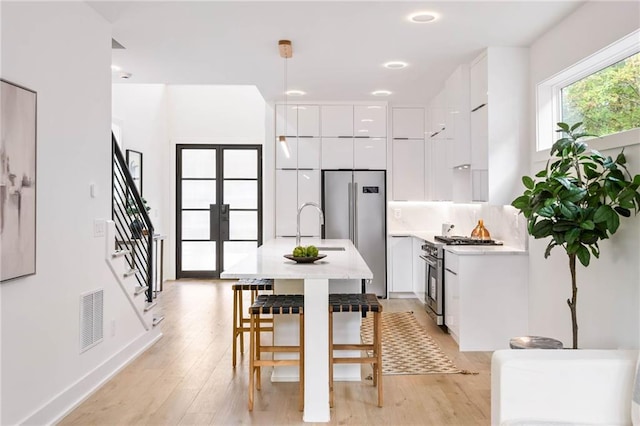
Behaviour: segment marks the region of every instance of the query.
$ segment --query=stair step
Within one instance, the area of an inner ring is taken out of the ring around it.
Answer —
[[[145,312],[147,312],[154,308],[157,304],[157,302],[148,302],[145,304],[144,311]]]
[[[123,275],[125,278],[129,277],[138,273],[140,271],[136,268],[133,268],[131,269],[123,274]]]
[[[162,315],[157,315],[159,316],[154,316],[152,322],[152,326],[154,327],[156,326],[164,320],[166,318]]]
[[[135,288],[134,295],[136,295],[136,296],[145,292],[149,287],[147,286],[141,287],[143,286],[138,286]]]
[[[127,249],[121,249],[123,250],[118,250],[114,251],[111,255],[112,258],[116,258],[121,257],[127,255],[131,253],[131,251]]]

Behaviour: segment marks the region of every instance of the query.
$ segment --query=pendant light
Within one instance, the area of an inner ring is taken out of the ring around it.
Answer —
[[[287,119],[288,108],[287,103],[287,65],[288,59],[292,57],[292,46],[290,40],[279,40],[278,45],[279,53],[282,58],[284,58],[284,71],[283,88],[284,110],[284,125],[283,134],[278,136],[279,143],[285,154],[286,158],[290,158],[290,152],[286,138],[287,124],[288,126]]]

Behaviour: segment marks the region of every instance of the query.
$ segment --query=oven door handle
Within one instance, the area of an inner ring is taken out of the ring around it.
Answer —
[[[418,256],[432,267],[437,267],[437,263],[433,260],[423,255]]]

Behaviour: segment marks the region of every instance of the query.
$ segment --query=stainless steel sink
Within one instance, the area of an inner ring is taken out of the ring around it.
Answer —
[[[316,248],[320,251],[345,251],[345,247],[333,246],[319,246]]]

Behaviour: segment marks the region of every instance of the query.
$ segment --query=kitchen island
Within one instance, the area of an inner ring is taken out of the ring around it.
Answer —
[[[299,264],[282,257],[286,254],[290,254],[295,245],[295,238],[276,238],[265,243],[240,261],[221,272],[221,278],[271,278],[278,280],[304,280],[303,289],[305,298],[304,313],[305,341],[305,380],[303,421],[308,422],[330,422],[329,396],[328,343],[328,306],[329,280],[369,280],[373,278],[372,272],[350,240],[334,239],[328,240],[308,238],[302,240],[302,245],[316,245],[326,257],[313,263]]]

